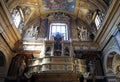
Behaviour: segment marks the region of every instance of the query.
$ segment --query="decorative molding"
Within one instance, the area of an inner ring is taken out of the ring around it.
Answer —
[[[3,29],[1,27],[0,29],[0,33],[3,33]]]

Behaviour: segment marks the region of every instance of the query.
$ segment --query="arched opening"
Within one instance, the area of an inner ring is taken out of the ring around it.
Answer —
[[[110,52],[107,57],[106,66],[106,72],[107,76],[111,76],[115,77],[111,79],[108,78],[108,82],[109,81],[115,80],[113,81],[117,80],[117,82],[120,82],[120,54],[116,53],[118,52],[112,51],[114,52]],[[117,78],[117,79],[116,80],[116,78]]]
[[[5,57],[2,51],[0,51],[0,67],[4,67],[5,65]]]
[[[111,52],[108,56],[107,61],[107,70],[111,70],[115,73],[113,74],[116,74],[116,69],[120,64],[120,55],[119,54],[115,52]]]
[[[108,70],[112,69],[112,64],[114,57],[116,54],[116,52],[113,52],[108,55],[107,64],[107,69],[110,69]]]
[[[14,57],[13,58],[11,62],[11,65],[9,69],[8,76],[13,76],[13,77],[17,76],[21,77],[23,74],[25,68],[24,67],[26,64],[26,57],[24,55],[20,54],[19,54]],[[22,66],[23,64],[24,62],[24,66]]]
[[[120,82],[120,54],[118,54],[116,53],[112,62],[113,70],[114,73],[117,79],[117,82]]]
[[[4,53],[1,51],[0,52],[0,82],[4,82],[4,78],[6,73],[6,69],[5,71],[6,67],[6,62]]]

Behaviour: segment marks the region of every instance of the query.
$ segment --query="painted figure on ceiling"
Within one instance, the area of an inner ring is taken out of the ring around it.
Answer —
[[[74,8],[76,1],[77,0],[42,0],[43,9],[44,11],[53,10],[66,10],[72,12],[74,12]]]

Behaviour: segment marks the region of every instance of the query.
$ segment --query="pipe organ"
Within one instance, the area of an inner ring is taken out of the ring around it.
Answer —
[[[40,55],[40,58],[36,58],[30,59],[28,61],[28,69],[27,67],[28,71],[24,74],[28,75],[27,74],[29,75],[30,74],[48,73],[66,73],[64,72],[68,73],[68,72],[72,73],[83,74],[85,71],[86,73],[86,68],[87,68],[86,64],[86,60],[84,59],[75,58],[74,53],[72,50],[72,45],[71,41],[67,40],[69,41],[64,41],[63,39],[56,35],[56,37],[54,37],[54,40],[45,40],[44,43],[45,50],[44,48],[44,53]]]

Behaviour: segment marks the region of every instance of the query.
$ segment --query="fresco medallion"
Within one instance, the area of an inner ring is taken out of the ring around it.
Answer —
[[[74,12],[75,8],[76,0],[42,0],[42,3],[43,11],[47,11],[56,10],[63,10],[71,12]]]

